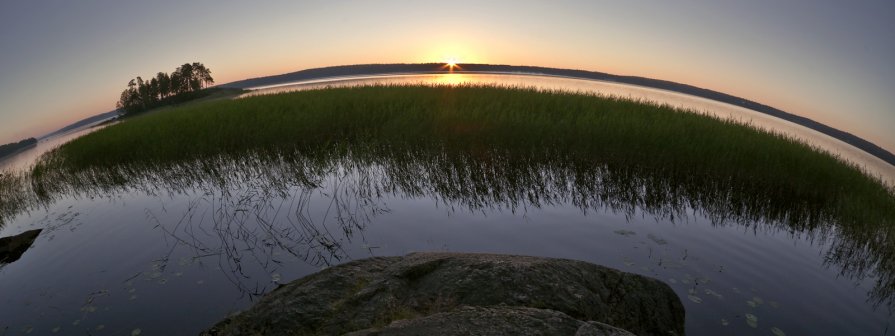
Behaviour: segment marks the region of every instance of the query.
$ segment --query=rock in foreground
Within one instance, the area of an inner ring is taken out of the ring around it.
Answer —
[[[31,246],[39,235],[42,229],[37,229],[24,232],[18,235],[14,236],[0,238],[0,264],[7,264],[18,260]]]
[[[250,309],[220,322],[203,335],[334,335],[350,333],[354,335],[484,335],[507,334],[582,335],[684,335],[684,309],[679,299],[668,286],[656,280],[580,261],[522,256],[444,253],[417,253],[402,257],[378,257],[343,264],[297,280],[270,293]]]

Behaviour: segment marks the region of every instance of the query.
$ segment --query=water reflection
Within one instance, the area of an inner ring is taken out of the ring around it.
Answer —
[[[36,209],[66,197],[98,198],[121,194],[192,195],[174,222],[156,219],[169,211],[167,206],[146,209],[146,217],[164,233],[171,252],[158,260],[147,274],[161,273],[173,260],[173,251],[184,248],[192,252],[191,260],[213,260],[232,284],[251,297],[268,292],[271,284],[250,278],[249,273],[275,273],[283,253],[317,266],[328,266],[350,258],[345,246],[364,240],[364,230],[371,219],[389,211],[386,200],[393,197],[431,199],[445,209],[484,213],[517,212],[569,204],[586,213],[621,213],[630,218],[645,214],[664,221],[680,222],[692,217],[708,218],[714,226],[737,226],[758,230],[781,230],[829,244],[825,262],[841,270],[841,275],[857,280],[870,279],[876,282],[869,299],[875,304],[891,304],[895,295],[895,242],[892,206],[850,212],[831,206],[825,198],[803,198],[747,181],[692,176],[685,172],[610,165],[557,150],[519,152],[495,150],[464,151],[357,147],[351,150],[333,148],[277,154],[267,153],[158,166],[130,166],[74,172],[51,173],[29,181],[19,175],[3,177],[18,182],[13,203],[4,200],[2,221],[27,208]]]

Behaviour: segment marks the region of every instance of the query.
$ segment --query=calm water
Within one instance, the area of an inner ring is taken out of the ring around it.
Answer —
[[[661,175],[645,176],[562,161],[513,160],[497,155],[489,159],[437,153],[402,153],[381,158],[343,157],[311,164],[298,158],[247,158],[241,162],[214,162],[212,173],[199,173],[189,165],[168,171],[150,172],[121,186],[60,179],[60,194],[6,220],[0,230],[0,238],[39,228],[44,230],[20,260],[0,267],[0,334],[61,334],[126,335],[139,328],[143,335],[195,334],[231,313],[245,308],[275,286],[342,262],[372,256],[401,255],[414,251],[445,251],[523,254],[584,260],[660,279],[676,290],[687,310],[687,333],[693,335],[771,335],[774,327],[790,335],[885,335],[895,322],[884,301],[891,300],[894,276],[891,268],[878,268],[874,261],[893,260],[892,246],[869,248],[854,236],[893,236],[891,229],[828,222],[801,215],[824,209],[803,209],[790,204],[768,205],[721,184],[697,190]],[[358,80],[418,81],[427,78],[450,82],[474,77],[415,76]],[[500,84],[565,83],[569,79],[496,76],[519,81]],[[658,91],[675,104],[694,98]],[[747,320],[746,313],[758,318],[753,328]],[[612,94],[634,95],[622,87]],[[775,206],[789,210],[782,216]],[[598,86],[616,87],[609,83],[594,83]]]
[[[5,171],[20,171],[30,168],[38,159],[42,154],[74,139],[81,136],[105,127],[99,126],[97,127],[87,127],[76,129],[70,132],[45,138],[39,140],[36,146],[29,148],[11,156],[0,159],[0,172]]]

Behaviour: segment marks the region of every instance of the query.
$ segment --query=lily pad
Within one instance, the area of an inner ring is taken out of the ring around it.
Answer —
[[[700,297],[693,295],[688,295],[689,300],[693,302],[698,304],[703,302],[703,301]]]
[[[710,289],[705,289],[705,294],[708,295],[713,296],[719,299],[723,299],[723,295]]]
[[[749,326],[753,328],[757,328],[758,319],[756,315],[750,314],[746,313],[748,314],[745,314],[746,322]]]

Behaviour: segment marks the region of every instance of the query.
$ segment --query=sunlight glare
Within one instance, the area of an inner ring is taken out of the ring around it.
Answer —
[[[459,63],[456,58],[450,57],[452,58],[448,58],[445,62],[445,66],[444,67],[451,71],[451,72],[458,68],[459,68],[458,63]]]

